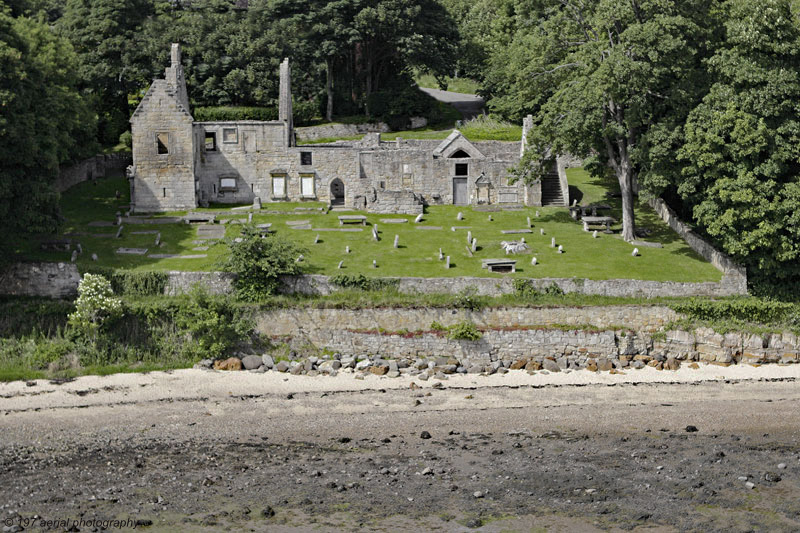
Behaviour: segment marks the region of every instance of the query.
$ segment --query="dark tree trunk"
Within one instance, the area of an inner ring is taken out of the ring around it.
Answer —
[[[333,79],[333,59],[329,57],[326,61],[326,91],[327,97],[326,118],[329,122],[333,120],[334,104]]]

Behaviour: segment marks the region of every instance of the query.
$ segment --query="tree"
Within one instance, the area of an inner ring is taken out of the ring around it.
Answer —
[[[531,52],[526,63],[531,91],[543,95],[530,106],[538,109],[530,137],[530,151],[524,163],[553,152],[595,156],[588,169],[596,176],[611,171],[618,181],[622,197],[622,237],[629,242],[635,239],[634,197],[638,190],[638,175],[651,159],[651,152],[669,148],[660,143],[654,145],[647,139],[656,124],[681,122],[675,114],[688,113],[685,101],[697,101],[697,80],[701,75],[702,44],[707,38],[707,33],[697,21],[706,21],[712,1],[692,2],[685,0],[632,0],[628,2],[605,0],[589,5],[577,0],[557,0],[544,12],[541,22],[515,35],[515,41],[524,43]],[[533,172],[526,179],[536,179]]]
[[[12,232],[34,233],[53,231],[58,223],[58,194],[52,187],[60,164],[94,153],[96,146],[94,139],[95,120],[77,88],[77,59],[69,43],[55,34],[41,19],[12,18],[7,9],[0,8],[0,106],[4,111],[0,115],[0,230],[5,236]]]
[[[757,276],[785,282],[800,277],[800,117],[800,33],[788,0],[763,0],[759,2],[733,0],[727,4],[726,40],[709,62],[715,81],[709,93],[691,113],[685,125],[685,141],[678,155],[685,165],[677,187],[678,192],[693,209],[694,217],[706,232],[719,242],[725,251],[750,266]]]
[[[284,275],[295,275],[301,273],[302,269],[297,260],[304,250],[291,241],[272,233],[262,237],[258,229],[251,225],[243,226],[241,237],[242,241],[229,243],[231,252],[224,269],[236,274],[235,288],[239,297],[246,300],[255,301],[275,293],[280,285],[279,278]]]
[[[93,340],[97,340],[98,334],[102,327],[122,315],[123,309],[121,300],[115,297],[109,280],[101,275],[86,273],[78,285],[78,297],[75,303],[75,311],[68,316],[68,324],[80,333]]]

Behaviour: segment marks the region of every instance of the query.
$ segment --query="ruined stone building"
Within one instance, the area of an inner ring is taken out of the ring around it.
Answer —
[[[382,141],[377,133],[367,134],[359,141],[297,146],[293,127],[289,61],[285,59],[280,68],[279,116],[277,121],[233,121],[197,122],[192,118],[178,44],[172,44],[170,65],[163,80],[155,80],[132,116],[133,164],[129,171],[133,211],[140,212],[186,210],[210,203],[251,203],[258,197],[262,203],[312,200],[384,213],[421,213],[423,205],[447,204],[470,205],[484,204],[541,205],[543,193],[555,203],[566,203],[566,178],[554,172],[550,186],[557,194],[547,195],[548,179],[529,187],[508,182],[509,168],[519,163],[522,148],[519,142],[471,142],[455,129],[445,140],[408,140]]]

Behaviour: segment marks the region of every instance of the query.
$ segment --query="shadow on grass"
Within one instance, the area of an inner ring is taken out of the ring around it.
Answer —
[[[582,191],[577,187],[570,184],[568,188],[569,190],[569,196],[570,200],[576,200],[580,205],[584,196]]]

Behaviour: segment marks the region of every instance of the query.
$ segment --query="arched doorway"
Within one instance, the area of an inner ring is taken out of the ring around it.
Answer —
[[[331,183],[330,188],[330,198],[331,206],[345,206],[345,188],[343,182],[339,178],[335,178]]]

